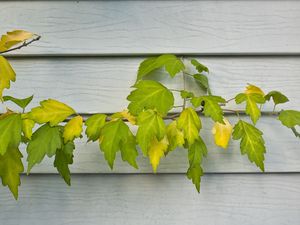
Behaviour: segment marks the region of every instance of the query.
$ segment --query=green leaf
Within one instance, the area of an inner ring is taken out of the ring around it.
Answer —
[[[61,149],[57,149],[55,156],[54,165],[57,169],[57,170],[66,183],[70,186],[71,184],[71,179],[70,174],[69,165],[73,163],[73,152],[75,148],[74,142],[66,142]]]
[[[148,150],[150,146],[150,144],[154,138],[157,138],[157,142],[163,139],[166,133],[166,128],[163,120],[161,116],[156,112],[152,110],[148,110],[139,114],[137,122],[138,126],[139,126],[137,132],[136,136],[137,142],[141,148],[143,152],[143,153],[146,157],[148,154]]]
[[[246,101],[246,114],[250,115],[251,119],[255,125],[257,121],[260,118],[261,114],[260,110],[257,104],[261,104],[265,103],[265,99],[263,95],[256,93],[251,93],[247,94],[243,93],[239,93],[235,98],[236,103],[239,104]]]
[[[289,99],[284,95],[280,92],[276,91],[273,91],[269,92],[266,96],[265,94],[265,99],[268,101],[270,101],[271,97],[272,98],[275,105],[285,103],[289,101]]]
[[[292,110],[282,110],[279,115],[279,119],[282,123],[285,126],[289,128],[290,128],[294,127],[298,125],[300,126],[300,111]]]
[[[219,96],[202,96],[200,97],[196,97],[192,98],[191,102],[193,105],[193,106],[197,108],[198,107],[204,102],[204,106],[203,111],[205,116],[211,117],[215,122],[218,122],[224,124],[223,119],[223,111],[219,104],[222,103],[226,103],[226,100]]]
[[[187,98],[191,98],[194,97],[194,93],[193,92],[185,91],[187,90],[182,90],[181,89],[180,94],[183,99]]]
[[[185,142],[184,139],[184,135],[182,131],[177,128],[177,121],[173,121],[166,127],[166,131],[167,137],[169,141],[168,150],[167,148],[167,153],[174,150],[178,147],[182,147],[183,146]]]
[[[18,198],[18,187],[21,184],[20,175],[24,170],[24,169],[21,158],[22,158],[22,155],[18,148],[8,148],[5,154],[1,156],[0,154],[0,178],[1,176],[3,186],[8,186],[10,190],[16,199]]]
[[[24,137],[28,139],[29,140],[31,140],[32,134],[32,130],[35,125],[35,122],[33,120],[27,119],[22,119],[22,131],[24,135]]]
[[[49,99],[40,102],[40,106],[33,108],[29,114],[28,112],[28,117],[38,123],[41,124],[49,122],[50,126],[54,126],[65,120],[68,117],[75,113],[74,109],[73,109],[65,104],[53,99]]]
[[[12,67],[8,61],[2,56],[0,54],[0,100],[3,100],[2,96],[3,94],[3,90],[5,89],[9,89],[10,87],[10,81],[15,82],[16,78],[16,75]]]
[[[208,73],[209,73],[209,69],[204,65],[200,63],[200,62],[195,59],[192,59],[191,62],[192,65],[194,65],[198,72],[201,73],[204,71]]]
[[[264,140],[262,136],[264,134],[260,130],[253,126],[253,125],[241,120],[239,120],[239,122],[234,126],[232,135],[234,140],[238,140],[241,139],[240,146],[241,151],[242,155],[247,154],[248,158],[251,162],[254,162],[263,172],[264,170],[264,154],[266,153],[265,144]]]
[[[121,149],[122,159],[127,162],[134,167],[137,168],[136,160],[135,160],[138,154],[136,148],[135,140],[133,135],[126,124],[120,119],[116,119],[105,124],[101,131],[100,140],[100,148],[104,153],[105,158],[107,161],[111,169],[113,169],[114,161],[117,153]]]
[[[198,140],[199,134],[199,132],[202,126],[201,123],[200,119],[198,115],[193,108],[185,108],[181,113],[177,121],[177,125],[178,129],[182,130],[184,134],[184,137],[187,141],[189,145],[192,145],[197,138]]]
[[[48,157],[52,157],[56,153],[57,149],[61,149],[63,144],[62,139],[62,127],[58,126],[51,127],[48,123],[42,126],[33,133],[32,138],[29,142],[27,148],[28,158],[27,156],[28,166],[27,173],[28,175],[30,171],[34,165],[40,163],[46,155],[46,153]]]
[[[174,97],[171,91],[170,91],[164,86],[158,82],[149,80],[145,80],[139,82],[133,86],[137,90],[133,90],[127,98],[131,102],[128,106],[129,112],[133,115],[137,115],[144,110],[150,109],[154,109],[164,115],[173,107],[174,103]]]
[[[26,106],[32,101],[33,97],[33,95],[27,98],[21,99],[15,98],[11,96],[3,96],[3,101],[11,101],[13,102],[24,110],[25,110]]]
[[[107,115],[101,114],[95,114],[87,119],[85,123],[86,127],[87,127],[85,132],[88,138],[88,141],[95,141],[99,139],[101,130],[105,124]]]
[[[200,192],[200,188],[201,176],[203,176],[203,170],[201,166],[202,160],[204,158],[202,157],[207,155],[207,148],[201,137],[198,137],[194,143],[190,146],[188,150],[189,168],[187,172],[187,175],[188,179],[191,179],[196,188],[198,192]]]
[[[162,67],[164,67],[171,77],[173,77],[178,73],[183,70],[184,70],[185,66],[184,66],[183,62],[174,55],[168,54],[164,55],[163,55],[156,57],[152,57],[148,58],[141,63],[139,67],[137,77],[137,81],[141,80],[142,78],[151,72]]]
[[[0,155],[4,155],[8,148],[14,148],[12,149],[18,148],[19,145],[21,141],[22,123],[21,115],[19,114],[9,112],[0,116]]]

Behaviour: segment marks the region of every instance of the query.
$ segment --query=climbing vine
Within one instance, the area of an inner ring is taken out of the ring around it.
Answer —
[[[141,62],[133,89],[127,98],[129,102],[128,108],[122,111],[111,114],[95,114],[85,119],[68,105],[53,99],[41,101],[39,106],[27,111],[27,106],[32,101],[33,96],[22,99],[3,95],[3,91],[10,88],[11,82],[15,82],[16,75],[12,67],[3,54],[26,46],[35,41],[39,40],[40,36],[26,31],[16,30],[3,35],[0,42],[0,99],[4,105],[9,100],[21,108],[19,112],[8,109],[0,115],[0,174],[3,186],[8,186],[15,198],[18,199],[18,187],[21,183],[20,174],[25,170],[21,159],[22,155],[19,149],[21,143],[26,144],[27,158],[27,175],[36,164],[41,163],[45,157],[54,157],[54,166],[67,184],[71,184],[69,165],[73,163],[73,153],[75,149],[74,140],[82,137],[84,132],[90,142],[98,142],[109,167],[113,170],[116,154],[120,153],[122,160],[138,170],[138,165],[136,159],[139,153],[137,145],[141,150],[141,154],[148,158],[155,173],[161,159],[172,151],[186,149],[189,164],[187,168],[187,178],[191,180],[199,193],[201,177],[204,173],[201,164],[208,151],[205,141],[201,136],[202,118],[207,117],[214,121],[212,133],[216,145],[226,149],[231,138],[240,142],[241,154],[245,156],[263,172],[266,149],[262,131],[257,128],[256,124],[261,116],[261,108],[266,101],[273,101],[274,107],[272,114],[276,115],[281,123],[292,130],[296,137],[300,137],[296,127],[300,125],[300,111],[288,110],[275,111],[277,105],[285,103],[289,101],[287,97],[278,91],[271,90],[268,94],[256,86],[249,83],[243,92],[237,94],[234,98],[227,100],[220,96],[214,95],[209,85],[209,69],[195,59],[191,59],[188,63],[194,68],[195,73],[188,70],[187,63],[174,55],[168,54],[148,58]],[[167,73],[171,79],[177,76],[183,76],[183,89],[169,89],[151,76],[154,74]],[[199,86],[200,95],[186,88],[186,79],[190,79]],[[225,116],[227,112],[236,114],[238,121],[234,126]],[[229,109],[227,106],[230,101],[245,108],[241,110]],[[174,105],[174,92],[182,99],[182,105]],[[247,114],[250,119],[242,119],[239,114]],[[131,130],[132,126],[138,127],[135,135]]]

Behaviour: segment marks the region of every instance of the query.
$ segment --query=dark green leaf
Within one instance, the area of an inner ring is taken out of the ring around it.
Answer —
[[[21,99],[15,98],[11,96],[3,96],[3,101],[11,101],[18,105],[20,107],[24,110],[28,104],[32,101],[33,97],[33,95],[27,98]]]

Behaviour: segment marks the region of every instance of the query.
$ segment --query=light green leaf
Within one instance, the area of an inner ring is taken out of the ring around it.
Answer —
[[[184,70],[185,66],[184,66],[183,62],[174,55],[168,54],[164,55],[163,55],[156,57],[152,57],[148,58],[141,63],[138,70],[137,81],[141,80],[142,78],[151,72],[162,67],[164,67],[171,77],[173,77],[178,73],[183,70]]]
[[[182,90],[181,89],[180,94],[183,99],[186,98],[190,98],[194,97],[194,93],[193,92],[185,91],[187,90]]]
[[[200,97],[196,97],[192,98],[191,102],[193,105],[193,106],[197,108],[198,107],[204,102],[203,111],[204,115],[210,117],[216,122],[223,123],[224,125],[223,118],[223,111],[219,104],[221,103],[225,103],[226,101],[226,100],[219,96],[202,96]]]
[[[0,155],[4,155],[8,148],[17,149],[21,141],[22,123],[21,115],[19,114],[9,112],[0,116]]]
[[[239,120],[239,122],[234,126],[232,135],[234,140],[238,140],[241,139],[240,146],[241,151],[242,155],[247,154],[248,158],[251,162],[254,162],[263,172],[264,170],[264,154],[266,153],[265,144],[264,140],[262,136],[263,134],[260,130],[253,126],[253,125],[241,120]]]
[[[3,96],[3,101],[11,101],[13,102],[24,110],[25,110],[26,106],[32,101],[33,97],[33,95],[27,98],[21,99],[15,98],[11,96]]]
[[[57,149],[61,149],[63,144],[62,139],[62,131],[61,133],[62,127],[58,126],[51,127],[48,123],[42,126],[33,133],[32,138],[29,142],[27,148],[28,158],[27,156],[28,166],[27,173],[28,175],[30,171],[34,165],[40,163],[46,155],[46,153],[48,157],[52,157],[56,153]]]
[[[70,186],[71,184],[71,179],[70,174],[69,165],[73,163],[73,152],[75,148],[74,142],[69,142],[65,144],[64,144],[61,149],[57,149],[55,156],[54,165],[57,169],[57,170],[66,183]]]
[[[21,184],[20,175],[24,170],[24,169],[21,158],[22,158],[22,155],[18,148],[8,148],[5,154],[1,156],[0,154],[0,178],[1,176],[3,186],[8,186],[10,190],[16,199],[18,198],[18,187]]]
[[[88,138],[88,141],[95,141],[99,139],[101,130],[105,124],[107,115],[101,114],[95,114],[87,119],[85,123],[86,127],[87,127],[85,132]]]
[[[143,152],[144,155],[147,156],[151,141],[155,138],[159,141],[163,139],[166,133],[166,128],[163,120],[161,116],[156,112],[152,110],[148,110],[139,114],[137,122],[138,128],[136,136],[137,142],[141,148]]]
[[[203,170],[201,166],[202,160],[204,158],[202,157],[207,155],[207,148],[200,136],[199,136],[194,143],[190,146],[188,150],[189,168],[187,172],[187,175],[188,179],[191,179],[196,188],[198,192],[200,192],[200,188],[201,176],[203,176]]]
[[[76,138],[81,137],[83,123],[83,119],[81,116],[77,116],[73,118],[65,125],[63,133],[64,143],[71,142]]]
[[[192,65],[194,65],[198,72],[201,73],[204,71],[208,73],[209,73],[209,69],[204,65],[200,63],[200,62],[195,59],[192,59],[191,62]]]
[[[193,76],[195,80],[197,83],[198,84],[199,84],[201,88],[208,92],[209,95],[213,94],[211,92],[211,90],[209,84],[209,82],[207,76],[206,76],[202,74],[194,74]]]
[[[9,89],[10,87],[10,81],[15,82],[16,78],[16,75],[12,67],[8,61],[2,56],[0,54],[0,100],[3,100],[2,96],[3,94],[3,90],[5,89]]]
[[[53,99],[49,99],[40,102],[40,106],[33,108],[29,114],[28,112],[28,115],[29,119],[33,120],[38,123],[41,124],[49,122],[50,126],[54,126],[65,120],[68,117],[75,113],[74,109],[73,109],[65,104]]]
[[[28,139],[29,140],[31,140],[32,134],[32,130],[35,125],[35,122],[33,120],[27,119],[22,119],[22,131],[24,135],[24,137]]]
[[[266,96],[265,94],[265,99],[268,101],[270,101],[271,97],[272,98],[275,105],[276,105],[288,102],[290,100],[287,97],[280,92],[276,91],[273,91],[269,92]]]
[[[170,91],[164,86],[158,82],[149,80],[145,80],[139,82],[133,86],[137,90],[133,90],[127,98],[131,102],[128,106],[129,112],[133,115],[137,115],[144,110],[150,109],[154,109],[164,115],[173,107],[174,103],[174,97],[171,91]]]
[[[149,159],[153,169],[153,172],[156,173],[158,165],[159,165],[160,161],[160,160],[165,154],[167,150],[169,143],[167,138],[166,136],[161,140],[159,142],[155,136],[152,141],[148,150],[148,153]]]
[[[184,133],[180,130],[177,127],[177,121],[172,121],[166,128],[166,132],[169,142],[169,143],[168,147],[167,152],[175,150],[178,147],[182,147],[184,144],[185,143],[184,138]]]
[[[300,111],[292,110],[282,110],[279,115],[279,120],[281,121],[283,125],[289,128],[291,128],[297,126],[297,125],[300,126]]]
[[[184,137],[187,141],[189,145],[192,145],[194,142],[199,136],[199,132],[202,126],[201,123],[200,119],[198,115],[193,108],[185,108],[181,113],[177,121],[177,125],[178,129],[182,130],[184,134]]]
[[[134,167],[137,168],[136,160],[137,154],[136,146],[133,134],[131,132],[126,124],[120,119],[116,119],[105,124],[101,131],[100,140],[100,148],[104,153],[105,158],[107,161],[111,169],[113,169],[114,161],[117,153],[121,149],[122,159],[127,162]]]
[[[260,110],[257,104],[261,104],[265,103],[265,99],[263,95],[256,93],[251,93],[247,94],[243,93],[239,93],[235,98],[235,100],[237,104],[241,104],[242,102],[246,102],[246,114],[250,115],[251,119],[255,125],[257,121],[260,118],[261,114]]]

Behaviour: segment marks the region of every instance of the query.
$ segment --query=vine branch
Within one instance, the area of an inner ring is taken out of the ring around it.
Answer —
[[[13,51],[18,50],[31,44],[34,42],[35,42],[41,39],[41,37],[42,36],[38,35],[37,36],[28,42],[24,41],[26,42],[24,42],[20,45],[16,47],[12,48],[9,49],[4,51],[0,51],[0,55],[6,53]]]

